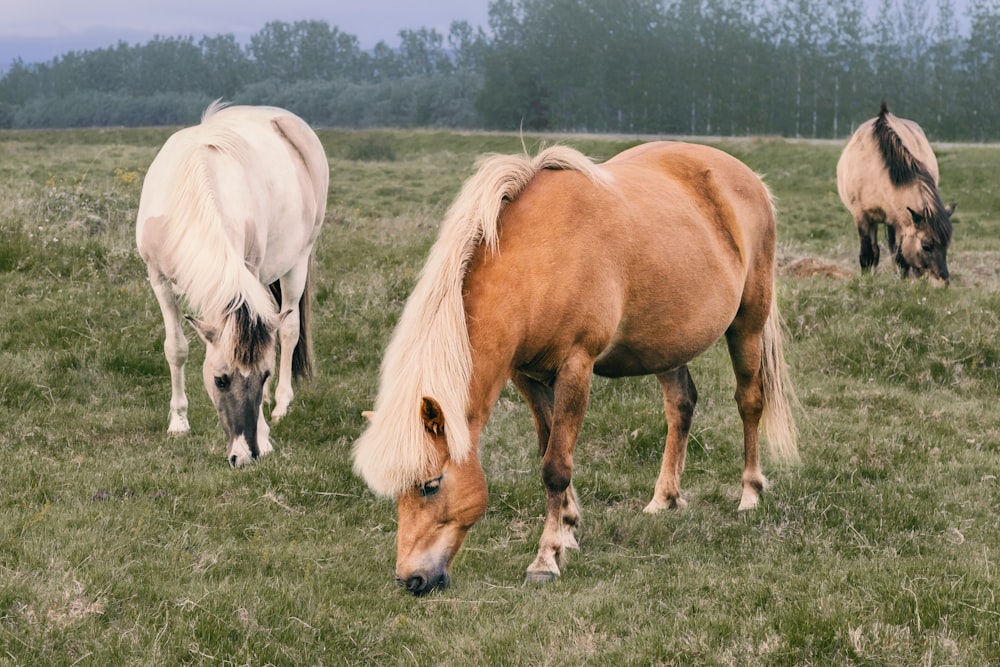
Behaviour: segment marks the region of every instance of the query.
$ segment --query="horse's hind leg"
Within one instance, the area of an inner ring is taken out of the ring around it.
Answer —
[[[560,565],[565,556],[565,549],[575,546],[575,539],[568,543],[567,519],[574,521],[578,518],[578,502],[571,484],[573,457],[576,441],[588,402],[594,360],[581,349],[571,353],[559,369],[553,388],[553,408],[549,434],[542,461],[542,472],[547,494],[545,520],[537,557],[527,569],[527,580],[531,582],[546,582],[560,577]]]
[[[759,450],[759,425],[763,411],[763,379],[761,371],[762,349],[762,322],[748,322],[748,317],[738,317],[726,334],[728,347],[737,383],[735,397],[743,426],[744,448],[744,468],[742,476],[742,495],[738,510],[743,511],[754,508],[758,503],[760,495],[766,487],[767,481],[761,472]]]
[[[188,342],[183,330],[181,313],[172,286],[168,280],[157,271],[150,269],[148,272],[149,280],[160,308],[165,327],[164,352],[170,370],[171,386],[170,414],[168,432],[179,434],[187,433],[190,429],[187,413],[188,403],[185,390],[184,369],[189,350]]]
[[[859,260],[860,265],[863,272],[868,271],[878,266],[880,258],[880,250],[878,242],[878,221],[867,213],[863,213],[861,218],[856,221],[860,241]]]
[[[662,390],[668,429],[661,468],[656,484],[653,497],[644,511],[648,513],[654,513],[666,507],[675,508],[683,508],[687,504],[680,496],[680,480],[683,470],[690,427],[697,400],[697,390],[686,365],[675,370],[657,375]]]
[[[552,386],[520,373],[514,373],[512,377],[513,382],[527,402],[536,426],[540,453],[544,458],[551,433],[554,405],[554,394]],[[565,495],[561,519],[564,548],[578,548],[575,532],[580,523],[580,509],[574,488],[571,482]]]

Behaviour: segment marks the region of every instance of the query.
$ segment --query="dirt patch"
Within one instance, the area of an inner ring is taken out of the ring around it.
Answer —
[[[835,280],[847,280],[853,275],[850,271],[835,263],[827,262],[811,257],[803,257],[801,258],[778,258],[778,270],[781,275],[800,278],[820,277]]]

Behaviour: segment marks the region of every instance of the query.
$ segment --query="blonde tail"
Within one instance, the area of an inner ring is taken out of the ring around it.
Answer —
[[[772,296],[771,308],[762,336],[762,354],[761,369],[762,373],[764,406],[761,421],[764,433],[775,459],[784,463],[798,463],[800,459],[797,446],[797,430],[791,406],[798,404],[784,359],[782,346],[783,332],[776,292]]]

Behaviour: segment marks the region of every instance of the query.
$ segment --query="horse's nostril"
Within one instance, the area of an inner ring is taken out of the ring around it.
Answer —
[[[406,587],[409,592],[414,595],[421,595],[430,590],[426,588],[426,580],[421,574],[413,574],[406,581]]]
[[[450,582],[450,578],[446,571],[435,577],[430,576],[426,573],[415,573],[409,576],[405,581],[397,576],[397,583],[402,586],[406,587],[407,591],[416,596],[422,596],[427,594],[436,589],[443,589],[449,586]]]
[[[232,467],[236,467],[238,459],[236,455],[235,454],[231,456],[229,461]]]

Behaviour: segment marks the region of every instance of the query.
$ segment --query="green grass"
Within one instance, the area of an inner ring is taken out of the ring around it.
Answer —
[[[659,390],[651,378],[596,382],[576,456],[575,483],[583,503],[584,525],[561,580],[543,587],[522,585],[537,548],[544,503],[532,420],[516,392],[506,389],[483,436],[482,457],[490,485],[490,505],[453,565],[453,587],[423,599],[412,598],[393,583],[395,507],[374,497],[351,471],[350,450],[375,395],[380,356],[447,207],[482,152],[520,152],[522,137],[504,134],[322,131],[332,174],[327,223],[318,248],[314,332],[320,372],[314,383],[299,388],[290,418],[273,427],[276,452],[251,469],[233,471],[224,462],[221,429],[198,378],[201,349],[194,334],[188,372],[192,433],[182,439],[165,434],[169,388],[159,313],[134,247],[133,228],[141,177],[169,130],[0,132],[0,665],[337,665],[346,664],[999,665],[1000,453],[1000,224],[991,182],[1000,167],[1000,147],[941,147],[942,195],[959,203],[948,290],[899,280],[887,267],[871,276],[858,276],[856,233],[836,194],[834,171],[840,144],[758,139],[718,143],[764,175],[779,201],[781,262],[808,260],[823,270],[782,273],[778,295],[790,335],[786,351],[799,396],[802,466],[764,469],[773,483],[757,511],[738,516],[741,432],[725,346],[717,345],[691,366],[700,394],[683,484],[690,508],[651,517],[640,512],[652,493],[665,434]],[[638,141],[632,137],[527,137],[528,150],[559,140],[602,160]]]

